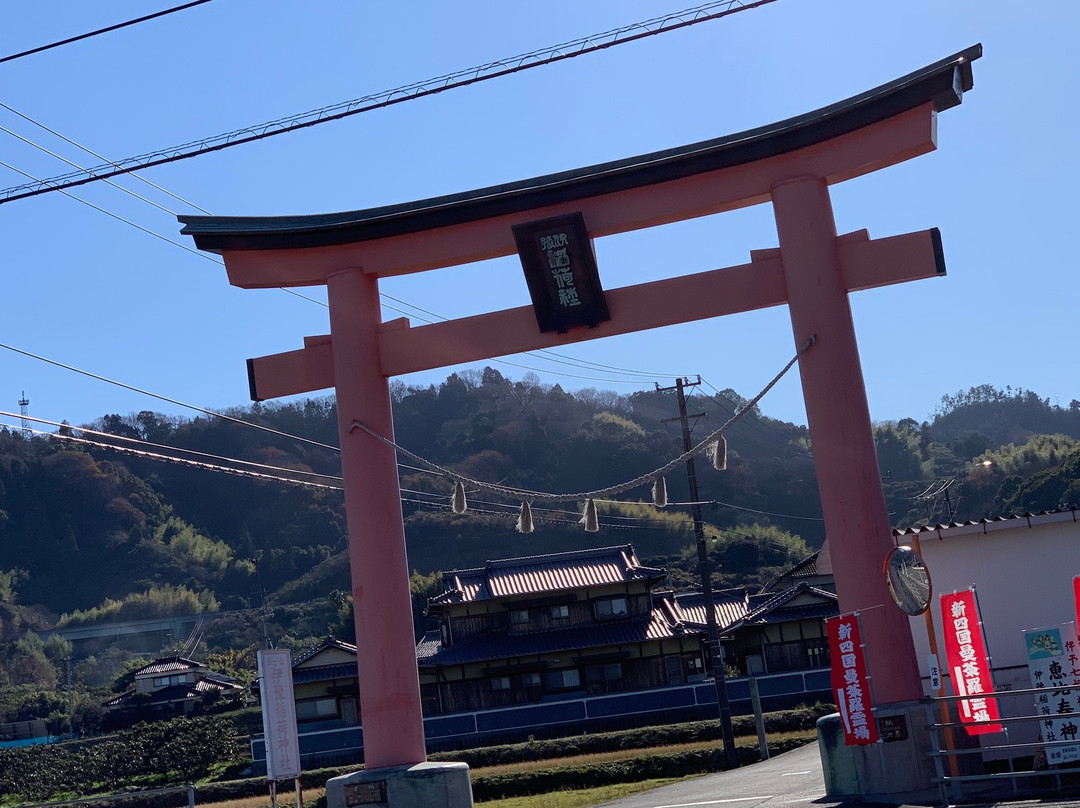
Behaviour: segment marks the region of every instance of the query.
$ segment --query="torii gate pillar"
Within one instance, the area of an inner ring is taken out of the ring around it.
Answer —
[[[360,693],[366,767],[371,769],[426,761],[426,754],[417,666],[412,642],[413,628],[409,588],[400,584],[409,577],[395,450],[361,430],[349,430],[354,420],[365,424],[391,441],[394,434],[387,377],[380,370],[378,330],[381,321],[377,279],[355,268],[331,273],[327,279],[333,359],[343,478],[347,481],[345,495],[359,680],[365,684]]]
[[[888,665],[879,664],[885,638],[905,638],[904,645],[910,645],[910,618],[892,605],[884,575],[873,573],[894,546],[879,473],[871,421],[848,295],[844,287],[836,231],[828,188],[824,181],[813,176],[789,179],[774,187],[771,194],[788,297],[788,306],[796,343],[801,345],[812,335],[816,336],[815,346],[801,357],[799,368],[827,537],[833,537],[831,558],[839,600],[845,612],[860,611],[864,636],[880,638],[873,682],[874,703],[910,702],[922,698],[918,664],[913,651],[889,655]]]

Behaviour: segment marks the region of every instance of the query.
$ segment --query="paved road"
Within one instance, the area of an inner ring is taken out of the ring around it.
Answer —
[[[822,767],[817,744],[812,743],[801,748],[753,765],[690,780],[603,804],[603,808],[724,808],[779,808],[783,806],[806,806],[813,801],[816,807],[835,805],[841,801],[826,801]]]

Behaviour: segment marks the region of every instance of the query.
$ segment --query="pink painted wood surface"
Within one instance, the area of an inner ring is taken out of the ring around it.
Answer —
[[[328,274],[343,266],[361,266],[368,273],[386,277],[458,265],[516,253],[511,225],[578,211],[583,213],[591,237],[599,237],[745,207],[766,202],[773,185],[787,177],[803,174],[819,176],[831,184],[859,176],[934,150],[936,114],[929,103],[889,119],[816,145],[759,161],[655,185],[544,207],[520,213],[373,241],[305,249],[227,251],[223,253],[231,284],[245,288],[321,285]]]
[[[539,333],[531,306],[412,328],[400,319],[380,326],[381,364],[387,376],[570,344],[576,342],[773,306],[788,302],[778,249],[752,251],[752,263],[612,290],[606,293],[613,319],[592,329],[575,329],[563,335]],[[932,277],[938,275],[931,230],[873,240],[861,231],[839,237],[839,245],[844,287],[850,291]],[[328,346],[330,336],[305,339],[305,349],[261,357],[253,361],[258,401],[330,388],[334,385],[333,367]]]
[[[376,768],[425,762],[426,752],[414,643],[408,567],[395,451],[362,430],[349,430],[355,419],[392,441],[394,435],[388,382],[380,367],[378,336],[380,314],[377,279],[352,269],[329,275],[328,292],[343,477],[346,481],[345,497],[362,720],[366,768]]]
[[[893,546],[891,528],[883,494],[850,305],[844,285],[828,186],[823,180],[807,176],[779,184],[773,191],[773,204],[789,298],[789,308],[796,345],[801,345],[813,334],[818,340],[800,359],[799,367],[826,529],[841,612],[860,611],[873,685],[873,699],[879,704],[916,700],[923,696],[908,617],[891,602],[881,565]]]

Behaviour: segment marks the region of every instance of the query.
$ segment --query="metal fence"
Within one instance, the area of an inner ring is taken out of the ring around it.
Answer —
[[[931,737],[931,755],[942,804],[947,805],[974,799],[994,799],[1080,796],[1080,769],[1077,762],[1052,763],[1050,759],[1061,756],[1072,762],[1080,757],[1080,741],[1076,735],[1071,739],[1044,741],[1039,734],[1051,713],[1037,711],[1035,699],[1048,693],[1048,688],[1003,690],[980,694],[977,698],[996,699],[1003,732],[969,737],[964,724],[958,720],[960,703],[970,700],[971,696],[951,696],[925,699],[928,727]],[[1067,753],[1075,749],[1076,756]]]

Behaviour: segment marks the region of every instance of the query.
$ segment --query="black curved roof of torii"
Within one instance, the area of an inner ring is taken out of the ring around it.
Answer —
[[[797,117],[739,133],[657,152],[462,193],[356,211],[310,215],[263,217],[179,216],[183,235],[192,235],[198,248],[211,251],[305,248],[361,242],[414,233],[663,182],[760,160],[812,145],[854,131],[932,101],[936,112],[961,104],[963,93],[973,87],[971,62],[982,55],[981,43],[859,95]]]

